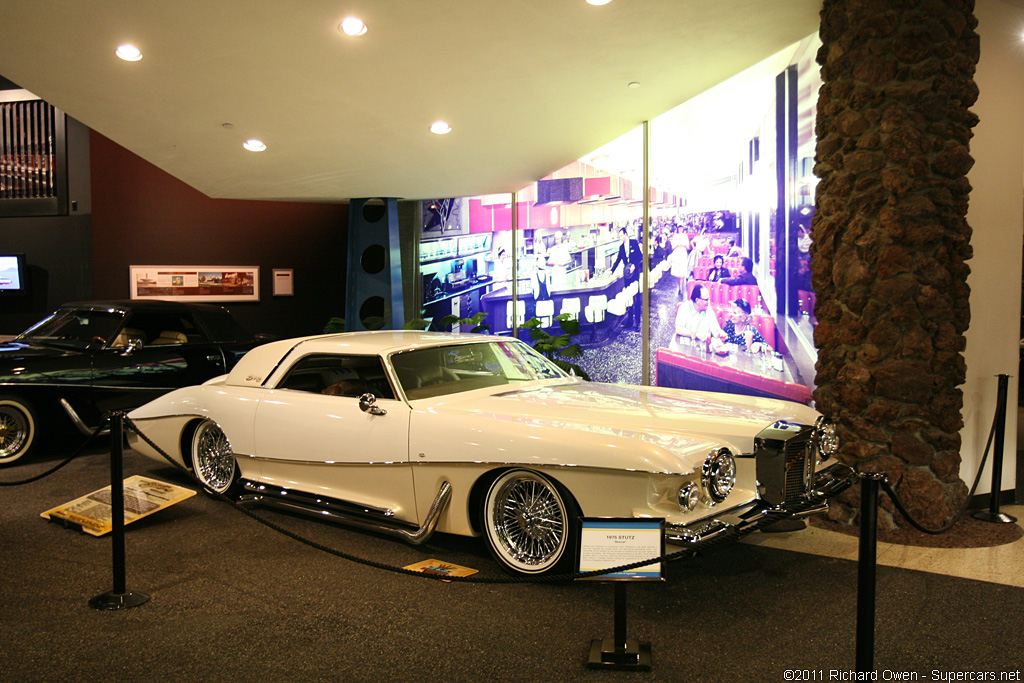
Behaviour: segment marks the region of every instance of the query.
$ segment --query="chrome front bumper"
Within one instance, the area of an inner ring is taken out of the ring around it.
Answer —
[[[828,509],[828,500],[850,486],[856,477],[852,468],[840,463],[836,463],[815,473],[809,490],[797,500],[792,499],[774,506],[762,501],[756,501],[744,510],[731,510],[729,522],[718,519],[704,520],[689,525],[665,524],[665,540],[669,543],[703,549],[731,542],[783,519],[801,519],[825,513]]]

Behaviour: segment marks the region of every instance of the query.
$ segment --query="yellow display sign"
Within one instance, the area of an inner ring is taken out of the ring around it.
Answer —
[[[477,570],[434,559],[430,559],[404,567],[405,569],[444,576],[457,577],[465,577],[477,573]]]
[[[193,490],[136,475],[124,480],[124,521],[126,525],[186,499],[197,494]],[[99,490],[77,499],[41,513],[41,517],[52,521],[79,528],[86,533],[96,536],[101,536],[112,531],[112,519],[111,486]]]

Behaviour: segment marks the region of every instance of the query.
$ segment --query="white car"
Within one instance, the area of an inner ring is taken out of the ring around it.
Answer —
[[[520,340],[498,336],[379,330],[276,341],[253,349],[229,373],[200,385],[176,390],[129,413],[134,425],[173,459],[192,469],[203,486],[217,493],[240,492],[246,499],[384,532],[418,544],[435,531],[485,537],[494,556],[510,571],[529,575],[573,570],[579,517],[664,518],[668,543],[700,545],[746,533],[782,519],[824,512],[827,498],[846,487],[851,470],[842,464],[822,465],[838,448],[834,428],[806,405],[768,399],[583,381],[566,373]],[[132,434],[132,448],[163,461],[157,451]]]

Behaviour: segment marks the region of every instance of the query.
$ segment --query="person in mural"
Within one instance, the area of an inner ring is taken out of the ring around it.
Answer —
[[[709,350],[721,355],[728,354],[730,348],[726,346],[726,334],[719,324],[715,313],[710,306],[710,293],[706,286],[697,283],[693,288],[689,300],[678,307],[675,323],[675,337],[672,344],[673,349],[680,350],[683,346],[679,343],[688,339],[699,343]]]
[[[495,281],[501,282],[511,280],[512,268],[511,260],[507,252],[504,248],[499,248],[497,260],[494,263],[493,277]]]
[[[681,298],[685,293],[685,284],[689,274],[688,266],[689,262],[690,243],[687,233],[681,230],[673,234],[670,242],[671,252],[668,257],[670,265],[670,273],[677,281],[677,293]]]
[[[743,299],[737,299],[731,303],[730,319],[726,321],[723,330],[726,336],[725,340],[726,344],[735,344],[739,350],[748,350],[753,353],[761,353],[768,350],[768,346],[759,330],[750,324],[751,310],[750,303]]]
[[[710,240],[704,233],[695,237],[692,241],[692,248],[689,254],[687,269],[688,269],[687,278],[692,277],[698,263],[710,246]]]
[[[712,282],[716,282],[730,277],[730,273],[728,269],[724,267],[724,259],[723,255],[719,254],[714,257],[714,266],[708,271],[707,280]]]
[[[628,287],[631,283],[638,282],[643,266],[643,255],[638,241],[629,237],[629,233],[626,228],[620,228],[621,242],[616,259],[610,268],[613,273],[621,263],[624,267],[624,287]],[[642,298],[638,293],[633,300],[627,315],[626,326],[630,329],[639,329],[641,318]]]
[[[547,264],[550,275],[551,285],[556,288],[563,289],[567,287],[567,272],[572,260],[570,243],[566,239],[563,231],[558,231],[555,235],[553,244],[547,253]]]
[[[752,273],[753,267],[753,261],[748,257],[741,258],[741,273],[735,277],[731,277],[720,280],[723,284],[734,285],[758,285],[756,278]]]

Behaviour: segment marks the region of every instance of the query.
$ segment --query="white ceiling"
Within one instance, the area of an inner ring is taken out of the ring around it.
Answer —
[[[209,196],[221,198],[340,201],[355,197],[389,196],[412,199],[515,191],[817,30],[821,0],[615,0],[600,8],[578,0],[325,0],[214,0],[209,2],[154,0],[0,0],[0,74]],[[337,31],[342,18],[356,14],[369,25],[367,34],[353,39]],[[121,43],[134,43],[145,55],[132,64],[114,57]],[[437,119],[448,120],[454,131],[442,137],[429,133],[428,126]],[[262,153],[245,152],[241,143],[255,136],[269,147]]]

